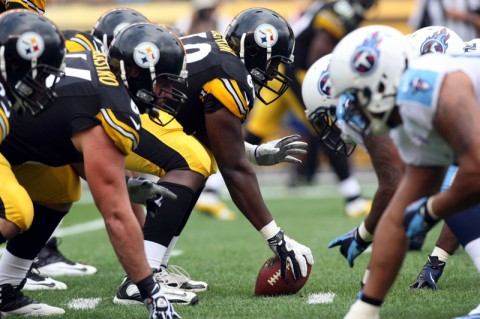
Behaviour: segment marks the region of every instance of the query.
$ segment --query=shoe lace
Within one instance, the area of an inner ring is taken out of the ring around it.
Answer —
[[[26,278],[29,279],[36,281],[41,281],[45,280],[45,277],[41,276],[36,264],[34,263],[33,262],[30,268],[27,273]]]
[[[179,266],[175,265],[169,265],[168,268],[162,265],[159,271],[155,273],[155,279],[160,282],[163,283],[167,284],[173,282],[175,282],[181,285],[182,284],[189,281],[191,277],[185,269]]]

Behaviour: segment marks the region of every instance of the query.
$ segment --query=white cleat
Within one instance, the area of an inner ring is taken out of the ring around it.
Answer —
[[[201,281],[197,281],[191,280],[190,276],[186,270],[179,266],[174,265],[170,265],[166,267],[162,265],[158,271],[154,273],[155,280],[161,284],[174,288],[189,292],[202,292],[208,290],[208,283]]]
[[[40,275],[38,270],[33,267],[28,271],[26,278],[25,286],[21,289],[30,291],[37,290],[66,290],[68,286],[64,283],[48,277],[44,277]]]
[[[58,249],[58,244],[59,240],[55,237],[52,237],[45,245],[40,252],[34,262],[35,266],[41,275],[50,277],[61,276],[79,276],[96,274],[97,270],[96,267],[82,264],[74,262],[66,258]]]
[[[0,285],[0,313],[3,315],[32,316],[53,316],[66,314],[65,311],[61,308],[50,306],[46,304],[34,301],[23,294],[19,288],[15,288],[10,284]]]

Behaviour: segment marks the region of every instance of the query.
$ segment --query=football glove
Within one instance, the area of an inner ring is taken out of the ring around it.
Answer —
[[[149,297],[144,300],[144,303],[149,311],[150,315],[149,314],[149,319],[172,319],[177,318],[182,319],[174,309],[172,305],[161,292],[160,286],[157,282]]]
[[[166,198],[175,199],[177,198],[176,194],[175,194],[168,189],[142,177],[134,178],[126,177],[127,187],[131,201],[138,204],[146,204],[147,200],[152,199],[159,196],[165,196]]]
[[[354,259],[367,249],[371,243],[366,241],[362,239],[358,232],[358,226],[349,232],[333,240],[328,244],[328,248],[332,248],[336,246],[340,246],[340,253],[346,258],[348,263],[350,267],[354,267]]]
[[[287,262],[291,264],[294,277],[297,280],[307,275],[307,263],[313,266],[314,262],[312,252],[309,248],[284,235],[284,230],[281,229],[277,234],[267,240],[269,246],[274,253],[280,258],[281,264],[281,279],[286,277]]]
[[[296,134],[258,145],[253,145],[245,142],[245,148],[249,161],[260,166],[271,166],[283,162],[296,163],[300,163],[302,161],[291,155],[307,154],[307,150],[308,144],[297,140],[301,138],[301,135]]]
[[[412,239],[417,236],[427,234],[439,220],[432,217],[427,208],[428,197],[426,197],[421,199],[413,204],[407,207],[405,214],[403,218],[403,226],[405,227],[407,238]]]
[[[410,288],[420,289],[425,288],[436,290],[438,290],[437,283],[441,276],[443,272],[446,262],[440,261],[437,256],[428,256],[427,262],[422,269],[419,274],[416,281],[410,285]]]

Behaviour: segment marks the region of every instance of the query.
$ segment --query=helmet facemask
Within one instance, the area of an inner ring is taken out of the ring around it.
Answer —
[[[336,153],[345,156],[349,156],[354,150],[356,146],[345,143],[342,137],[342,131],[337,127],[336,106],[333,105],[329,107],[319,107],[314,112],[309,115],[309,120],[312,126],[325,146]]]
[[[65,62],[63,61],[59,69],[45,64],[37,64],[35,57],[31,62],[31,67],[27,72],[25,69],[25,62],[21,62],[11,61],[7,67],[5,63],[4,47],[0,47],[0,68],[2,76],[5,80],[16,100],[14,104],[14,109],[20,112],[28,110],[34,116],[51,106],[56,100],[57,96],[54,91],[55,85],[60,78],[64,77]],[[22,78],[20,74],[25,74]]]
[[[188,74],[185,68],[181,73],[182,74],[178,75],[163,73],[156,76],[153,66],[150,71],[150,79],[148,79],[137,71],[135,67],[130,70],[128,81],[126,75],[128,71],[125,68],[123,61],[120,62],[121,77],[129,92],[139,108],[141,113],[147,113],[152,121],[161,126],[164,126],[170,123],[178,113],[181,108],[188,98],[184,93],[172,86],[174,82],[186,85]],[[161,110],[172,116],[165,122],[161,119],[159,115]]]
[[[256,96],[261,102],[267,105],[272,103],[280,97],[290,86],[291,79],[279,70],[280,64],[293,69],[293,53],[289,58],[278,55],[271,56],[272,47],[268,42],[264,51],[254,44],[253,33],[249,37],[245,32],[240,39],[239,55],[241,60],[244,64],[252,77],[254,84]],[[266,95],[262,94],[263,88],[267,91]],[[248,37],[248,41],[244,40]],[[273,97],[269,93],[273,93]],[[268,100],[266,97],[268,94]]]

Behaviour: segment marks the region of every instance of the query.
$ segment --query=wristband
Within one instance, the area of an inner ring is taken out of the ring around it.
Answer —
[[[152,275],[149,275],[149,276],[143,279],[137,283],[136,284],[141,296],[142,300],[144,300],[151,296],[152,291],[153,291],[156,284],[156,283]]]
[[[251,144],[247,142],[245,142],[244,141],[246,154],[249,161],[254,164],[257,164],[255,154],[256,148],[259,146]]]
[[[277,234],[281,229],[279,228],[274,220],[272,220],[269,224],[265,225],[259,232],[261,233],[265,240],[267,240],[271,238]]]
[[[366,242],[371,242],[373,239],[373,235],[367,230],[365,226],[365,222],[362,222],[359,227],[358,229],[358,233],[361,239]]]

